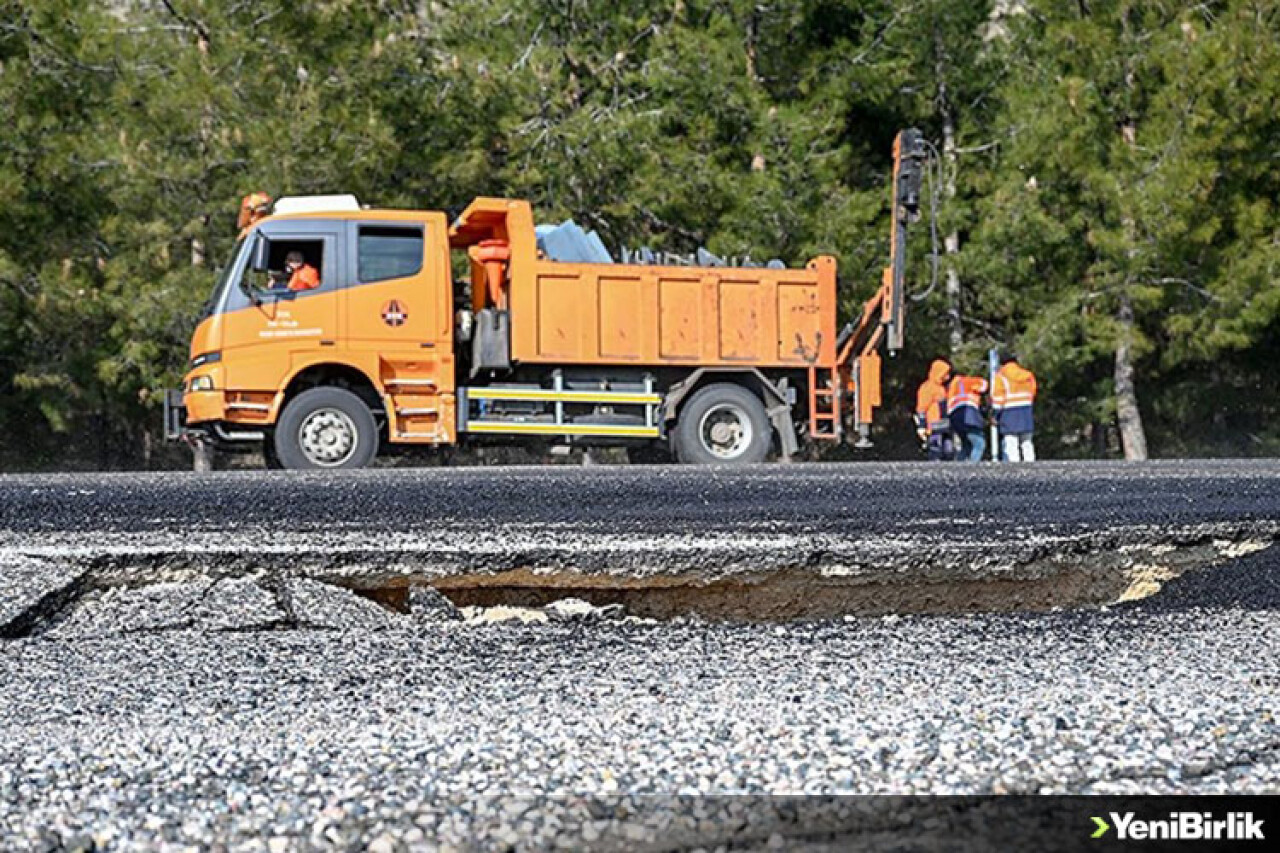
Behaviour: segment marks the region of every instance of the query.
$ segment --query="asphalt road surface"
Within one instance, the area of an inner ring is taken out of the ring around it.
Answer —
[[[648,844],[773,846],[875,836],[889,825],[841,801],[767,799],[791,793],[1280,793],[1280,617],[1280,463],[1024,466],[792,466],[729,472],[676,468],[371,471],[342,476],[265,474],[0,477],[0,831],[0,848],[226,845],[230,849],[401,849],[475,841],[541,848],[557,842],[620,849]],[[921,585],[942,591],[935,614],[833,615],[799,621],[647,619],[587,608],[515,611],[524,620],[496,621],[502,610],[469,610],[465,620],[432,595],[414,593],[409,613],[392,613],[333,584],[402,578],[460,584],[505,573],[591,587],[682,583],[686,614],[699,611],[699,589],[734,579],[763,588],[776,576],[813,597],[869,585],[885,593]],[[1016,599],[1020,584],[1065,590],[1062,605],[1034,595],[1025,611],[966,613],[964,597],[945,599],[947,585],[980,584]],[[930,823],[943,848],[955,832],[946,821]],[[1089,590],[1141,599],[1099,605]],[[700,799],[691,795],[746,793],[758,798]]]

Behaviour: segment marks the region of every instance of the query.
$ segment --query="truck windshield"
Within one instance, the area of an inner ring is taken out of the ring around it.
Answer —
[[[227,287],[234,276],[234,272],[238,267],[238,260],[246,243],[243,239],[239,239],[229,256],[226,265],[220,274],[208,299],[200,312],[199,319],[202,320],[214,313]]]

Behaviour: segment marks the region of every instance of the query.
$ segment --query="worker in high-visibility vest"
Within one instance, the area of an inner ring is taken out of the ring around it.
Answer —
[[[952,371],[950,363],[942,359],[932,361],[928,377],[918,388],[914,418],[917,434],[926,450],[929,461],[945,461],[953,458],[953,446],[950,422],[947,417],[947,383]]]
[[[988,389],[988,382],[981,377],[955,374],[952,378],[948,387],[947,407],[953,433],[959,441],[958,460],[976,462],[981,461],[986,447],[984,431],[986,425],[982,409],[982,396]]]
[[[1019,364],[1016,354],[1008,353],[1001,358],[1002,365],[995,378],[992,394],[992,401],[1001,438],[1003,460],[1013,462],[1035,460],[1033,406],[1037,391],[1037,380],[1033,373]]]

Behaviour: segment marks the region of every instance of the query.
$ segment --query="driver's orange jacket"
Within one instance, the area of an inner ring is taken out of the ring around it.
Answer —
[[[308,290],[316,288],[320,285],[320,276],[315,267],[304,263],[294,271],[287,285],[289,290],[294,291]]]

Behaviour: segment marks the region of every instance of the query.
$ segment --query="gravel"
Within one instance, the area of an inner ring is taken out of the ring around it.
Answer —
[[[283,594],[293,621],[302,627],[349,631],[379,631],[395,626],[400,619],[381,606],[348,590],[305,578],[288,578],[283,581]]]
[[[275,596],[252,579],[237,578],[151,585],[139,588],[112,588],[90,591],[55,617],[49,627],[39,633],[43,637],[62,640],[80,640],[124,634],[157,632],[188,628],[210,631],[243,631],[267,629],[285,623],[285,614],[277,604]]]
[[[138,588],[75,588],[76,570],[46,566],[73,589],[54,618],[0,649],[0,849],[100,846],[109,849],[430,849],[439,846],[622,848],[737,845],[766,849],[847,839],[891,841],[895,820],[910,818],[943,849],[953,849],[964,825],[983,823],[981,810],[904,801],[829,799],[834,794],[1138,793],[1280,793],[1280,550],[1273,547],[1174,579],[1152,598],[1108,607],[1036,613],[866,617],[756,624],[680,619],[655,623],[570,601],[522,611],[540,618],[489,619],[498,609],[470,609],[465,621],[428,591],[411,591],[409,615],[393,614],[348,591],[276,569],[216,579],[199,575]],[[1236,524],[1265,538],[1278,513],[1276,490],[1257,487],[1275,468],[1238,463],[1204,470],[1139,468],[1129,502],[1158,491],[1165,502],[1138,508],[1104,495],[1092,523],[1157,539],[1160,525]],[[1088,491],[1117,475],[1084,468],[1076,479],[1051,469],[1026,516],[1037,529],[1089,535]],[[972,505],[956,497],[956,515],[981,531],[999,529],[1013,514],[980,471]],[[779,536],[806,532],[782,502],[758,510]],[[312,481],[334,497],[405,480]],[[43,547],[61,531],[18,526],[0,539]],[[892,521],[859,508],[863,536],[892,534]],[[575,536],[609,535],[586,506]],[[738,508],[723,529],[764,529]],[[881,490],[904,491],[927,478],[909,473]],[[426,516],[407,512],[410,535],[425,533]],[[695,533],[674,516],[655,532]],[[122,479],[126,517],[139,487]],[[518,501],[489,508],[494,515],[526,512]],[[684,514],[715,516],[690,497]],[[582,482],[634,485],[602,473]],[[936,505],[912,517],[914,523],[941,511]],[[808,488],[827,483],[806,473]]]
[[[441,621],[455,621],[463,619],[463,615],[451,601],[432,587],[419,585],[415,585],[410,590],[408,600],[409,610],[414,619],[426,623]]]
[[[87,572],[86,568],[70,561],[37,559],[18,553],[0,554],[0,638],[19,636],[29,630],[45,611],[55,610],[73,595]]]
[[[279,604],[275,594],[263,586],[261,577],[245,578],[224,578],[217,581],[205,593],[195,609],[193,626],[212,631],[243,631],[271,629],[287,621],[287,615]]]
[[[0,787],[0,846],[19,848],[88,835],[98,846],[123,848],[225,842],[233,849],[261,849],[273,837],[289,849],[404,845],[511,837],[528,849],[593,835],[602,848],[690,832],[699,844],[798,831],[782,818],[751,827],[732,817],[732,800],[681,799],[683,795],[882,793],[1274,793],[1280,790],[1280,728],[1276,723],[1280,622],[1274,606],[1240,607],[1238,589],[1273,585],[1280,572],[1280,552],[1271,550],[1171,585],[1171,597],[1108,609],[1036,615],[859,618],[779,625],[614,619],[476,624],[397,617],[369,631],[341,589],[326,597],[343,629],[236,632],[183,628],[69,641],[50,634],[0,645]],[[1185,601],[1179,585],[1198,586],[1195,602]]]

